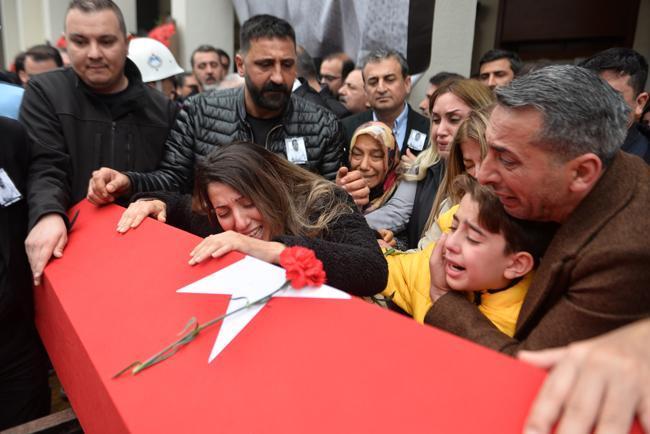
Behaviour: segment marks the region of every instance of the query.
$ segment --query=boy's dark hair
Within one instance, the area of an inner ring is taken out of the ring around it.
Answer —
[[[581,62],[579,66],[589,69],[598,73],[608,70],[610,70],[630,76],[629,83],[633,89],[636,96],[643,92],[646,84],[648,72],[648,62],[643,56],[633,49],[627,48],[615,47],[597,53]]]
[[[63,61],[59,51],[56,48],[46,44],[32,46],[25,54],[25,57],[29,57],[35,61],[39,62],[49,60],[53,60],[58,67],[63,67]]]
[[[485,63],[494,61],[505,58],[509,60],[510,66],[515,76],[518,75],[523,65],[523,63],[521,59],[517,53],[508,50],[500,49],[493,49],[488,51],[483,55],[479,61],[479,69]]]
[[[218,58],[220,54],[218,49],[211,45],[206,44],[202,44],[195,49],[193,51],[190,58],[191,67],[194,68],[194,58],[196,53],[201,52],[201,53],[208,52],[212,52],[216,54]]]
[[[114,12],[117,18],[120,30],[126,36],[127,32],[124,17],[119,7],[111,0],[72,0],[69,4],[68,8],[66,12],[66,16],[71,10],[76,9],[86,13],[98,12],[104,10],[110,10]]]
[[[444,82],[449,79],[464,79],[465,77],[457,73],[451,72],[442,71],[430,77],[429,82],[432,85],[438,87]]]
[[[517,219],[507,214],[500,201],[491,188],[480,184],[473,178],[466,174],[462,174],[455,178],[451,189],[461,197],[465,194],[469,194],[474,201],[478,203],[479,213],[478,218],[480,226],[492,233],[504,235],[506,244],[504,253],[509,254],[524,251],[532,255],[537,266],[550,242],[555,225],[543,222],[534,222]]]
[[[288,38],[296,45],[295,31],[287,21],[271,15],[263,14],[254,16],[245,21],[240,30],[240,50],[244,55],[249,50],[251,40],[261,38]]]

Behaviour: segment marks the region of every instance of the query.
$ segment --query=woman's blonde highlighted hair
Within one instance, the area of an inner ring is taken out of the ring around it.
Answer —
[[[354,212],[353,206],[341,199],[344,195],[336,196],[337,186],[319,176],[297,166],[251,142],[235,142],[218,148],[197,162],[195,176],[195,202],[209,217],[211,221],[218,226],[218,222],[208,196],[207,188],[210,183],[217,182],[227,185],[251,200],[269,226],[273,237],[281,235],[317,236],[341,215]]]
[[[451,93],[461,100],[473,111],[481,110],[494,104],[495,98],[492,92],[488,87],[477,81],[472,79],[454,79],[452,78],[444,82],[431,96],[429,102],[429,114],[431,114],[436,99],[440,96],[447,93]],[[438,153],[437,146],[433,132],[433,128],[430,128],[430,145],[425,151],[421,152],[413,163],[405,166],[405,170],[404,179],[415,181],[419,181],[425,178],[427,169],[440,162],[441,158]]]
[[[454,181],[458,176],[467,172],[464,161],[460,145],[470,140],[478,143],[480,150],[480,157],[482,161],[485,157],[488,150],[488,145],[485,135],[488,123],[487,114],[483,111],[476,111],[470,113],[469,117],[462,122],[451,144],[445,172],[435,197],[430,214],[425,224],[422,236],[433,225],[441,211],[441,207],[444,200],[448,198],[451,206],[459,203],[462,198],[462,194],[452,187]]]

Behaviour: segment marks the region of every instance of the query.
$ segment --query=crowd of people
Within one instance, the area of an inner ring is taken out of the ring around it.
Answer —
[[[323,263],[331,285],[427,324],[552,371],[526,421],[526,433],[547,433],[559,419],[556,433],[589,433],[596,423],[603,432],[625,432],[635,415],[650,433],[650,253],[648,212],[650,205],[650,129],[646,59],[630,48],[612,48],[595,54],[576,65],[524,64],[516,53],[495,48],[482,57],[476,78],[445,71],[432,76],[418,112],[407,102],[412,86],[408,63],[403,54],[388,47],[372,50],[358,65],[345,53],[331,53],[319,65],[297,41],[291,23],[270,15],[255,15],[241,25],[239,50],[233,58],[237,74],[229,74],[232,58],[223,50],[203,44],[190,54],[191,71],[184,72],[166,45],[149,38],[128,39],[121,10],[110,0],[72,0],[65,16],[65,54],[48,45],[34,46],[16,58],[16,84],[0,83],[0,206],[2,250],[0,260],[0,430],[43,415],[49,411],[48,362],[34,325],[32,287],[40,285],[47,262],[63,256],[71,224],[66,210],[84,198],[98,206],[116,202],[127,207],[116,228],[124,234],[150,217],[204,237],[190,253],[190,266],[236,250],[275,264],[284,247],[298,245],[310,248]]]

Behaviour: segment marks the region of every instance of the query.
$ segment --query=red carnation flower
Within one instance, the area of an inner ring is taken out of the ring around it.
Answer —
[[[293,288],[298,289],[308,286],[318,287],[325,283],[326,275],[323,269],[323,265],[312,250],[302,247],[287,247],[280,255],[280,263],[286,272],[286,281],[279,287],[272,292],[252,302],[217,317],[202,324],[198,324],[195,318],[192,318],[182,333],[182,337],[166,347],[161,351],[143,362],[137,361],[128,366],[113,376],[115,378],[129,371],[134,375],[152,366],[165,360],[173,355],[182,347],[192,342],[201,331],[223,320],[229,316],[241,310],[257,305],[265,303],[274,295],[287,288],[290,283]]]
[[[280,264],[286,271],[286,279],[291,282],[291,286],[295,289],[299,289],[308,286],[318,287],[325,283],[326,279],[326,275],[323,269],[323,265],[312,250],[304,247],[295,246],[284,249],[280,255]]]

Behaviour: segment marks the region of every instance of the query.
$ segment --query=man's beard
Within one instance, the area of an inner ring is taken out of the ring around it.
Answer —
[[[220,88],[219,87],[219,83],[216,83],[212,84],[203,84],[202,89],[203,87],[203,91],[207,91]]]
[[[268,82],[260,89],[255,87],[255,86],[247,75],[245,77],[245,83],[253,101],[257,106],[267,110],[273,110],[273,111],[285,108],[290,98],[291,90],[284,84],[276,84],[272,82]],[[272,95],[268,93],[273,92]]]

